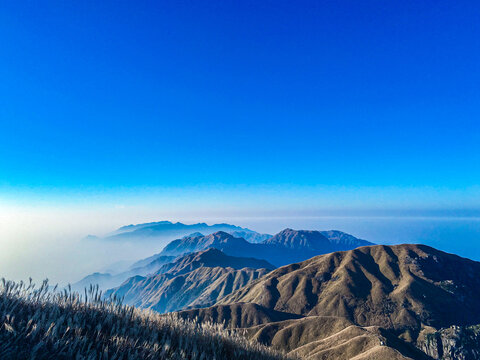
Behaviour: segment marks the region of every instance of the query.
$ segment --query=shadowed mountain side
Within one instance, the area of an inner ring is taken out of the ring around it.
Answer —
[[[183,272],[179,275],[167,273],[149,277],[132,277],[119,287],[107,292],[107,296],[114,294],[124,298],[125,303],[143,308],[148,308],[161,313],[175,311],[189,307],[200,307],[209,306],[230,293],[241,288],[250,282],[268,273],[268,269],[260,269],[244,268],[238,271],[232,268],[216,267],[201,267],[189,272]]]
[[[415,338],[422,326],[445,327],[453,324],[464,325],[480,323],[480,263],[442,252],[424,245],[400,245],[396,246],[372,246],[359,248],[354,250],[318,256],[303,262],[282,267],[221,300],[218,304],[230,304],[242,302],[255,303],[271,309],[302,315],[316,315],[345,317],[356,324],[363,326],[375,325],[395,330],[409,340]]]
[[[435,359],[450,360],[462,359],[463,360],[475,360],[480,358],[480,325],[472,326],[453,326],[435,331],[431,329],[426,329],[422,332],[417,340],[417,347],[421,349],[430,356]]]
[[[227,267],[235,269],[250,268],[264,268],[270,270],[275,269],[275,266],[264,260],[253,258],[230,256],[215,248],[211,248],[206,250],[186,255],[177,259],[173,262],[161,266],[155,274],[167,273],[177,275],[189,272],[200,267]]]

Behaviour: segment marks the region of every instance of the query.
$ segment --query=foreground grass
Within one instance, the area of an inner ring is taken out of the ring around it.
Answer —
[[[285,357],[257,343],[252,343],[236,333],[210,323],[198,324],[181,319],[173,315],[161,315],[124,305],[117,299],[103,300],[100,292],[93,288],[81,295],[67,290],[62,291],[50,290],[46,280],[38,289],[31,283],[16,283],[2,279],[0,286],[0,359],[100,359],[104,360],[119,359],[193,359],[203,360],[218,359],[277,360]]]

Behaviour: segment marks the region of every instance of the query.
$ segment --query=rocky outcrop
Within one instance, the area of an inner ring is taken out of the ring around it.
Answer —
[[[453,326],[436,331],[423,334],[418,341],[417,346],[428,355],[434,359],[443,360],[475,360],[480,359],[480,325],[463,327],[461,326]]]

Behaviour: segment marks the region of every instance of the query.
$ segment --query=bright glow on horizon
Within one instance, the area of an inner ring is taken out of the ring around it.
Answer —
[[[70,191],[64,192],[31,190],[26,192],[17,189],[6,192],[4,187],[0,197],[0,275],[15,279],[25,279],[32,275],[37,281],[49,276],[53,281],[72,282],[115,261],[138,259],[160,251],[164,243],[144,245],[126,244],[84,243],[82,238],[90,234],[103,236],[123,225],[163,220],[180,221],[186,223],[206,222],[211,223],[226,222],[248,227],[260,232],[275,233],[286,227],[320,229],[338,228],[365,237],[369,240],[395,243],[396,241],[411,242],[421,239],[422,229],[407,236],[405,230],[383,230],[385,224],[413,218],[434,219],[439,216],[446,220],[466,216],[472,229],[477,229],[480,213],[474,206],[479,200],[479,192],[476,187],[464,190],[373,188],[353,189],[330,187],[276,187],[247,187],[232,189],[185,188],[155,189],[144,189],[110,192],[78,192]],[[473,244],[471,231],[464,240],[464,249]],[[427,238],[422,241],[435,240]]]

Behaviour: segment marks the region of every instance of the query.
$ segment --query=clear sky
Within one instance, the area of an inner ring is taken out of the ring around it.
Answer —
[[[3,1],[0,5],[0,198],[5,203],[47,201],[51,205],[91,196],[121,203],[134,194],[136,203],[154,201],[154,193],[175,199],[186,191],[192,198],[207,202],[212,192],[223,204],[236,197],[246,207],[258,208],[258,195],[287,207],[300,202],[309,208],[352,204],[362,206],[480,208],[479,182],[480,176],[480,3],[476,1],[275,1],[131,1],[31,2]]]

